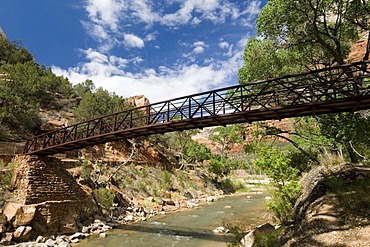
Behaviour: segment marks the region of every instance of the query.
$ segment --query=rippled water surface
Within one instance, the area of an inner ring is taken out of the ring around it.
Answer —
[[[251,228],[267,221],[267,208],[264,203],[264,196],[259,195],[249,199],[244,195],[236,195],[223,198],[197,209],[188,210],[169,214],[152,218],[147,221],[123,226],[120,228],[107,232],[108,237],[103,239],[96,237],[91,237],[87,240],[83,240],[79,246],[84,247],[107,247],[113,246],[144,247],[160,247],[164,246],[189,247],[203,246],[222,247],[226,246],[226,242],[231,241],[232,235],[213,234],[212,230],[224,223],[229,223],[243,225],[247,228]]]

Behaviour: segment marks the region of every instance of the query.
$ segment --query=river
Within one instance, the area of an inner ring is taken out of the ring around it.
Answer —
[[[227,242],[231,240],[233,236],[230,234],[214,234],[212,230],[226,223],[245,226],[244,228],[249,229],[266,222],[268,217],[266,205],[264,203],[265,200],[263,195],[256,195],[249,199],[246,195],[235,195],[225,197],[207,205],[204,205],[198,208],[157,216],[150,219],[145,222],[140,222],[128,225],[121,226],[108,232],[107,238],[91,237],[82,241],[79,247],[113,247],[117,246],[138,247],[160,247],[164,246],[185,247],[221,247],[225,247]]]

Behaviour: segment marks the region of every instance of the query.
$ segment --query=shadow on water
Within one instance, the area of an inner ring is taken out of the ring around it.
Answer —
[[[118,229],[141,232],[155,233],[157,234],[173,236],[181,236],[207,240],[222,242],[229,242],[233,240],[234,236],[230,233],[226,234],[215,234],[209,230],[189,228],[177,226],[175,230],[169,226],[164,226],[152,225],[154,226],[148,225],[119,225]]]

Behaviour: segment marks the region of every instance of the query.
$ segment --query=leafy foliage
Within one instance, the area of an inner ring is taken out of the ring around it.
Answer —
[[[290,158],[285,156],[283,152],[276,147],[272,147],[262,144],[257,147],[256,153],[257,153],[259,157],[255,162],[256,166],[259,168],[271,178],[270,182],[275,189],[270,191],[273,197],[273,201],[268,203],[268,207],[274,212],[276,218],[282,223],[283,223],[291,219],[291,215],[292,209],[300,193],[300,186],[298,182],[298,178],[299,170],[290,166]]]
[[[114,199],[114,193],[109,190],[105,188],[100,188],[94,191],[94,193],[95,197],[97,201],[102,207],[107,208],[108,208],[113,205]]]
[[[320,116],[318,121],[321,131],[322,135],[332,141],[334,147],[338,150],[342,145],[347,152],[351,162],[357,162],[359,158],[370,155],[370,153],[368,152],[370,145],[369,141],[367,137],[370,133],[370,120],[365,111],[360,113],[341,113],[337,114],[327,115]]]
[[[243,142],[244,130],[243,126],[239,124],[234,124],[236,125],[232,125],[225,127],[216,127],[211,135],[209,135],[209,139],[214,142],[218,144],[218,148],[221,154],[221,160],[225,155],[225,151],[231,150],[233,146],[234,145],[239,143],[240,144]]]
[[[345,59],[349,52],[350,43],[358,38],[359,28],[349,20],[353,18],[349,11],[350,7],[347,0],[311,0],[305,1],[283,0],[273,0],[268,2],[259,15],[257,22],[257,29],[259,34],[265,37],[278,41],[286,47],[292,48],[300,53],[306,59],[305,63],[318,64],[325,64],[329,65],[334,63],[343,64]],[[364,1],[366,6],[369,1]],[[356,8],[355,6],[350,8]]]
[[[74,112],[75,120],[78,122],[83,121],[94,118],[111,113],[127,110],[130,106],[123,98],[113,93],[110,93],[106,90],[100,87],[95,91],[90,91],[95,89],[95,87],[90,80],[76,86],[76,90],[81,94],[82,98],[80,103]]]
[[[28,50],[24,48],[20,42],[12,42],[8,41],[5,37],[0,36],[0,65],[3,64],[8,64],[25,63],[31,61],[33,61],[33,57],[29,52]]]
[[[209,148],[204,144],[201,144],[193,140],[191,140],[185,144],[185,150],[184,157],[187,162],[201,162],[205,160],[209,160],[211,157],[211,152]]]
[[[281,76],[291,73],[299,71],[302,69],[299,62],[299,55],[297,52],[286,49],[281,49],[279,43],[271,39],[265,39],[263,40],[255,38],[250,38],[244,52],[244,65],[239,71],[239,83],[241,84],[255,81],[264,80]]]
[[[208,170],[208,171],[217,175],[217,176],[221,176],[224,172],[225,167],[223,163],[223,162],[219,161],[221,160],[216,159],[212,159],[210,160],[210,164]]]
[[[70,97],[73,92],[71,84],[65,78],[54,75],[51,70],[39,65],[34,61],[32,56],[21,44],[16,42],[12,43],[4,38],[0,38],[0,72],[1,76],[0,81],[0,130],[4,133],[0,135],[4,139],[9,138],[5,131],[9,129],[15,130],[21,134],[25,134],[31,132],[35,133],[41,124],[41,121],[38,113],[39,108],[55,108],[59,107],[58,98]]]

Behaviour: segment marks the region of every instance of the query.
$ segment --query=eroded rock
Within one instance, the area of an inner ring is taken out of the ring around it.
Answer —
[[[246,235],[245,235],[241,241],[242,246],[245,247],[253,247],[254,245],[255,239],[257,234],[271,233],[275,231],[275,227],[272,225],[268,223],[266,223],[257,227],[251,231]]]
[[[22,226],[25,225],[29,225],[33,219],[35,215],[36,209],[36,207],[31,205],[23,205],[19,203],[13,203],[11,202],[6,204],[3,213],[6,217],[8,222],[11,222],[14,227]]]

